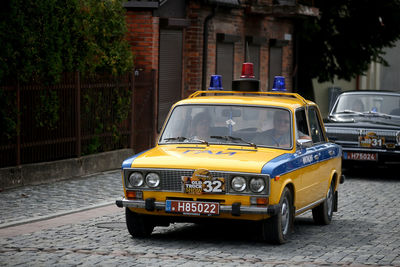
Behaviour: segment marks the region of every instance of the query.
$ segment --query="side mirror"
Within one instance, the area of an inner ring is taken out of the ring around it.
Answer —
[[[298,139],[296,142],[297,146],[301,149],[303,149],[311,147],[313,143],[312,140],[306,139]]]

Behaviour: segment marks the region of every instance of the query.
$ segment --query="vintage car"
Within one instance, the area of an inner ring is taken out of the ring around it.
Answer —
[[[328,117],[329,121],[325,123],[326,130],[329,140],[342,146],[343,150],[343,165],[351,168],[355,163],[373,165],[389,162],[400,163],[400,93],[396,92],[384,91],[361,90],[359,91],[348,91],[341,94],[337,99]]]
[[[314,222],[324,225],[331,223],[333,212],[337,210],[338,194],[338,187],[341,180],[341,146],[328,142],[318,106],[295,93],[275,92],[257,92],[241,91],[240,83],[235,85],[236,91],[199,91],[173,105],[162,130],[156,147],[133,156],[125,160],[122,165],[122,179],[125,197],[115,202],[118,207],[125,207],[127,228],[132,237],[145,237],[151,234],[155,226],[166,226],[174,222],[208,222],[212,220],[237,220],[249,222],[257,227],[260,239],[279,244],[286,242],[293,228],[294,217],[311,209]]]

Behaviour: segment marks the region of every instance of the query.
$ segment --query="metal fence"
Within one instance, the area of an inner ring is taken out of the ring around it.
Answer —
[[[16,82],[0,86],[0,167],[13,166],[23,164],[41,162],[76,157],[93,153],[113,150],[121,148],[134,147],[135,138],[134,131],[134,94],[135,76],[131,73],[117,77],[105,75],[98,75],[84,76],[78,73],[64,74],[58,85],[46,86],[35,84],[20,84]],[[147,86],[154,87],[154,73],[137,77],[139,88],[141,84]]]

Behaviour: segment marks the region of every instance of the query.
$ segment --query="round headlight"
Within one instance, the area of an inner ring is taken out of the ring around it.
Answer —
[[[156,173],[148,173],[146,176],[146,184],[150,187],[154,188],[158,186],[160,182],[160,178],[158,174]]]
[[[397,132],[396,137],[396,141],[397,145],[399,145],[400,147],[400,132]]]
[[[263,191],[265,187],[265,183],[263,179],[261,178],[251,178],[249,186],[251,191],[255,193],[259,193]]]
[[[129,175],[129,181],[130,185],[134,187],[138,187],[142,186],[144,181],[144,177],[143,177],[142,173],[138,172],[134,172]]]
[[[239,176],[235,177],[234,177],[231,182],[232,189],[238,192],[241,192],[245,190],[246,188],[246,179],[242,177]]]

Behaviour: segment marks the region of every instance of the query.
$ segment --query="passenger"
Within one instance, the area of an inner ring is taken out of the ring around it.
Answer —
[[[273,128],[258,134],[254,139],[254,144],[260,144],[270,146],[274,146],[288,148],[291,146],[291,137],[290,132],[291,126],[290,121],[289,112],[281,110],[277,110],[279,111],[275,111],[273,121]]]

